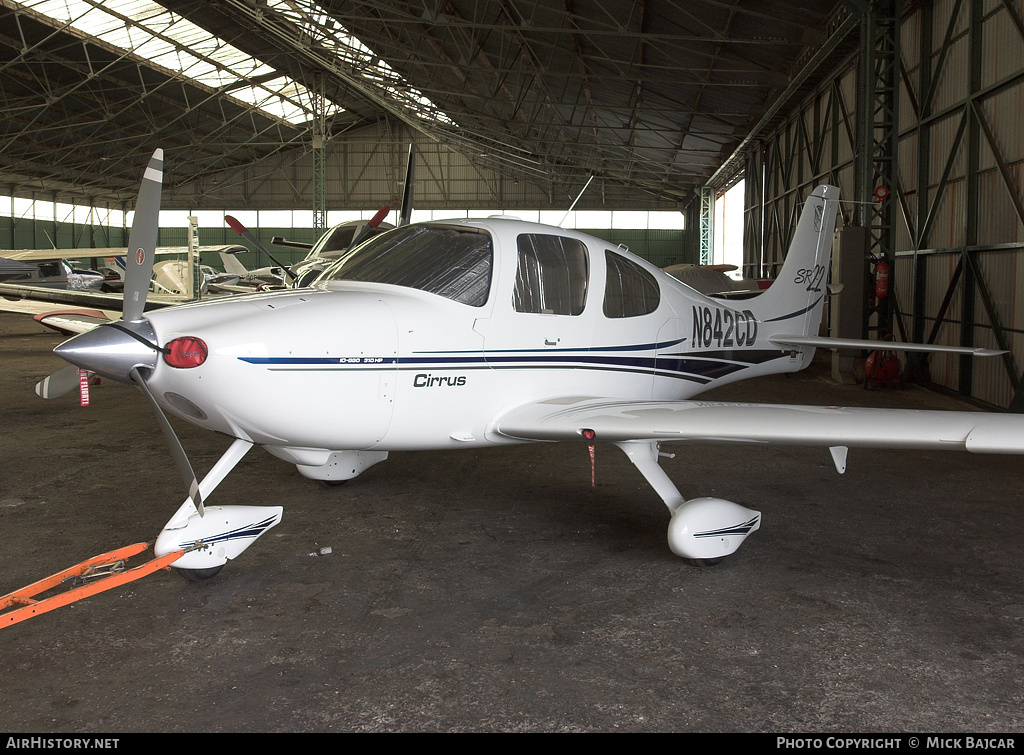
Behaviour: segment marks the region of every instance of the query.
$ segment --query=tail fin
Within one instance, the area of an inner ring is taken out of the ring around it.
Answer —
[[[225,272],[235,275],[243,276],[248,275],[249,271],[245,267],[233,254],[223,252],[219,252]]]
[[[822,184],[817,187],[807,199],[781,271],[770,287],[765,292],[749,301],[750,309],[766,334],[783,333],[794,335],[816,335],[821,322],[828,281],[834,232],[839,201],[839,188]]]

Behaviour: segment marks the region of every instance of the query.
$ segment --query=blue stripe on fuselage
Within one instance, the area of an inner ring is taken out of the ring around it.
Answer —
[[[386,368],[400,370],[439,369],[589,369],[636,372],[696,381],[706,383],[783,355],[782,351],[759,350],[697,353],[684,353],[643,356],[617,356],[610,352],[639,351],[642,347],[602,347],[584,350],[563,349],[538,352],[534,350],[508,350],[484,353],[478,352],[422,352],[406,357],[238,357],[241,361],[256,365],[264,365],[275,371],[296,371],[319,370],[344,371]],[[663,345],[678,345],[683,338]]]

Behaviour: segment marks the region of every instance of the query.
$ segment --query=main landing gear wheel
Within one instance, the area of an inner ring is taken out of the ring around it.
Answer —
[[[224,564],[213,567],[196,569],[189,569],[173,567],[173,570],[185,579],[194,582],[200,582],[208,580],[217,575],[222,569]]]
[[[332,480],[322,479],[317,481],[321,487],[328,489],[335,488],[345,484],[349,480]]]

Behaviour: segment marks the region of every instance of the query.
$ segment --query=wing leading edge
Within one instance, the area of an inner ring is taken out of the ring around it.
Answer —
[[[495,433],[506,438],[527,441],[558,441],[585,440],[584,430],[593,431],[594,441],[620,443],[632,441],[660,442],[770,444],[828,447],[859,447],[964,450],[976,453],[1024,454],[1024,415],[967,412],[713,402],[701,401],[650,402],[620,401],[582,397],[568,397],[543,401],[517,408],[497,418],[492,426]]]

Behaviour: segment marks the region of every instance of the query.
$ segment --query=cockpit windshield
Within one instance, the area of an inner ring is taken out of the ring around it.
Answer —
[[[412,288],[439,295],[470,306],[481,306],[486,303],[490,286],[493,252],[490,236],[480,230],[435,226],[409,225],[384,233],[358,246],[326,270],[318,281],[354,281],[384,283]]]

